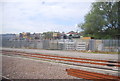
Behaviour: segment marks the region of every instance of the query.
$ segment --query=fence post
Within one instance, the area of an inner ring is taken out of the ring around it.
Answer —
[[[89,50],[95,51],[94,50],[94,46],[95,48],[94,43],[95,45],[95,40],[94,39],[90,39],[89,42]]]

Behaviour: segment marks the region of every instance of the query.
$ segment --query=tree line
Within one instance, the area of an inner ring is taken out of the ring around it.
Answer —
[[[120,7],[120,2],[96,2],[92,3],[91,9],[88,14],[86,14],[84,23],[82,23],[78,24],[78,28],[79,27],[84,31],[82,31],[84,36],[88,36],[93,37],[99,39],[111,39],[115,37],[116,35],[120,35],[120,9],[119,5]]]

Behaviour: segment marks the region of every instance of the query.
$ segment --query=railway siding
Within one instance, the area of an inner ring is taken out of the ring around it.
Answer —
[[[43,54],[32,53],[28,53],[17,51],[8,51],[4,50],[2,51],[3,55],[6,54],[4,55],[17,56],[22,56],[28,58],[41,59],[43,60],[54,61],[58,63],[61,63],[69,65],[78,66],[77,69],[79,66],[79,69],[81,69],[80,66],[92,68],[94,68],[94,72],[95,70],[98,74],[99,72],[102,73],[112,75],[113,75],[117,76],[118,74],[118,70],[120,70],[116,68],[117,66],[118,68],[120,64],[120,62],[116,61],[103,60],[91,59],[81,58],[69,57],[61,56],[51,55],[45,54],[47,55]],[[108,66],[107,62],[108,63],[109,63],[113,66]],[[114,71],[115,67],[116,69],[116,71],[115,69]],[[93,71],[92,69],[91,71]]]

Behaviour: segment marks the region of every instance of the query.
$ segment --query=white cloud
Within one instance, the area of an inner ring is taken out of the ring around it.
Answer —
[[[59,25],[48,23],[38,23],[30,22],[32,23],[28,22],[30,24],[26,24],[14,23],[6,24],[8,25],[4,27],[3,30],[4,30],[3,33],[13,33],[26,32],[32,32],[32,33],[37,32],[41,32],[45,31],[43,32],[52,31],[59,31],[63,32],[61,31],[68,32],[70,31],[66,29],[70,29],[75,31],[76,30],[74,26]],[[7,28],[8,30],[9,25],[12,25],[13,26],[9,32],[8,32]]]
[[[97,0],[83,0],[85,1],[79,0],[1,0],[1,2],[40,2],[38,1],[47,2],[93,2]],[[104,1],[105,0],[103,0],[103,1]]]
[[[76,2],[110,2],[114,1],[115,2],[119,2],[120,0],[83,0],[85,1],[81,0],[0,0],[0,2],[68,2],[66,3],[71,2],[71,3]]]
[[[32,3],[28,2],[30,3],[24,3],[12,6],[13,5],[10,5],[6,6],[4,10],[6,11],[6,14],[5,15],[9,13],[7,12],[11,12],[9,14],[9,16],[13,18],[13,17],[16,18],[16,17],[18,18],[22,17],[26,18],[24,17],[34,16],[38,14],[42,14],[44,16],[48,18],[54,18],[52,17],[57,18],[68,19],[70,17],[74,17],[74,18],[85,15],[89,10],[89,4],[88,7],[80,4],[78,2],[76,7],[76,4],[73,3],[69,4],[64,3],[55,5],[43,5],[39,3]]]
[[[14,2],[5,2],[2,4],[4,5],[0,5],[1,6],[3,6],[4,10],[3,8],[3,25],[4,23],[3,30],[4,30],[3,33],[18,33],[23,31],[25,32],[29,31],[32,32],[36,32],[53,31],[65,31],[67,32],[71,30],[76,30],[76,28],[74,26],[84,20],[83,19],[83,18],[85,15],[90,9],[90,2],[85,3],[78,2],[80,3],[74,2],[69,2],[63,1],[65,2],[59,2],[59,1],[56,3],[53,2],[58,0],[46,0],[43,4],[43,0],[36,0],[33,2],[20,2],[22,1]],[[58,20],[66,21],[63,23],[69,23],[68,25],[64,24],[59,24],[59,22]],[[58,24],[57,25],[54,21],[58,22]],[[71,21],[75,21],[74,23],[71,23]],[[76,21],[79,20],[79,19],[82,21]],[[14,0],[16,1],[18,0]]]

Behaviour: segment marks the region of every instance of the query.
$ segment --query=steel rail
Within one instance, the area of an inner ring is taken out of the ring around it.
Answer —
[[[49,55],[40,54],[34,53],[31,54],[38,55],[48,56],[55,57],[66,58],[71,59],[82,60],[95,61],[99,62],[103,62],[116,63],[120,63],[119,61],[112,61],[104,60],[92,59],[80,58],[71,57],[67,57],[63,56],[65,57],[61,56]],[[20,52],[18,53],[23,53],[30,54],[32,53]],[[10,52],[15,52],[13,51],[7,51]],[[19,51],[14,51],[17,53]],[[3,50],[3,52],[4,52],[4,51]]]
[[[97,80],[101,79],[109,81],[115,80],[116,81],[120,80],[120,77],[109,75],[98,73],[86,71],[82,70],[75,69],[69,68],[71,69],[66,69],[66,70],[68,74],[69,75],[74,76],[80,78],[87,79],[96,80],[97,78]]]
[[[56,60],[66,61],[79,63],[83,63],[92,64],[99,65],[112,66],[120,67],[120,65],[112,64],[101,63],[87,62],[82,61],[70,60],[60,59],[58,58],[63,58],[61,56],[57,56],[49,55],[40,54],[28,53],[24,53],[26,54],[22,54],[20,55],[27,56],[34,57],[47,59]],[[39,57],[41,56],[50,56],[48,57]],[[57,58],[48,58],[50,57],[59,57]],[[35,55],[40,55],[38,56],[33,56]],[[65,56],[64,58],[66,58]],[[71,58],[72,58],[72,57],[71,56]]]

